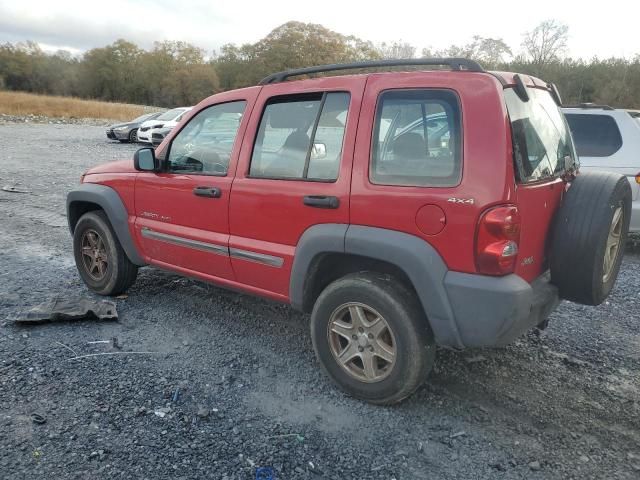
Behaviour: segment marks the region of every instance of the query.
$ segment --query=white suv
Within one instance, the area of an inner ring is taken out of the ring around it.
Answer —
[[[616,172],[627,176],[632,188],[632,210],[630,230],[640,233],[640,119],[636,117],[637,113],[620,109],[616,109],[606,106],[590,104],[583,104],[573,107],[567,107],[562,109],[568,121],[576,147],[579,158],[581,171],[588,171],[595,170]]]

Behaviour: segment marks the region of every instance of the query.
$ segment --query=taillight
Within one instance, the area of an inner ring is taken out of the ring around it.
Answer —
[[[635,180],[638,185],[639,183],[640,185],[640,173],[638,173],[637,175],[636,173]]]
[[[480,219],[477,230],[476,241],[476,263],[478,271],[483,274],[492,275],[505,275],[513,272],[516,264],[520,235],[521,219],[517,207],[512,205],[494,207],[485,212]]]

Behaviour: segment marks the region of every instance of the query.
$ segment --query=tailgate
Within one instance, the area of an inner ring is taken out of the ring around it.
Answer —
[[[566,184],[560,177],[564,175],[566,167],[573,168],[577,157],[567,122],[548,90],[536,88],[526,88],[528,98],[524,98],[511,88],[505,88],[504,95],[511,125],[514,168],[516,176],[516,202],[521,219],[521,230],[515,273],[530,283],[548,269],[548,248],[555,215],[560,205]]]
[[[551,231],[555,213],[559,208],[564,190],[565,183],[559,179],[555,179],[551,182],[526,185],[519,185],[517,192],[517,203],[521,218],[521,231],[518,258],[515,272],[530,283],[549,268],[547,260],[549,233]]]

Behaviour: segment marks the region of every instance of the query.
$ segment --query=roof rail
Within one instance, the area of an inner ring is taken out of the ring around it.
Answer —
[[[607,105],[603,105],[592,103],[579,103],[581,104],[573,105],[564,105],[561,107],[566,108],[572,108],[593,109],[613,110],[615,109]]]
[[[461,71],[484,72],[484,70],[476,61],[463,58],[427,58],[423,59],[395,59],[357,62],[340,64],[333,64],[294,69],[271,74],[260,81],[258,85],[263,85],[281,82],[290,77],[295,76],[343,70],[403,66],[448,66],[455,71]]]

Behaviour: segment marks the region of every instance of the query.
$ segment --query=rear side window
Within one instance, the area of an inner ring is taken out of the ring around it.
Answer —
[[[417,90],[393,90],[384,92],[379,99],[374,127],[370,176],[371,182],[375,184],[410,186],[453,186],[459,183],[461,172],[461,127],[459,102],[455,94],[449,90],[426,89]]]
[[[615,120],[611,116],[607,115],[575,114],[571,113],[565,115],[569,124],[573,137],[578,155],[588,157],[605,157],[610,156],[617,152],[622,146],[622,137]]]
[[[564,172],[566,163],[576,163],[576,155],[572,140],[566,120],[547,90],[528,88],[529,101],[523,102],[512,88],[504,90],[504,96],[508,110],[511,124],[514,160],[517,178],[522,183],[533,182],[554,177]]]
[[[329,93],[307,94],[276,98],[269,101],[263,113],[253,152],[249,174],[253,177],[280,179],[297,179],[313,181],[335,181],[338,175],[350,96],[344,92],[331,92]]]

